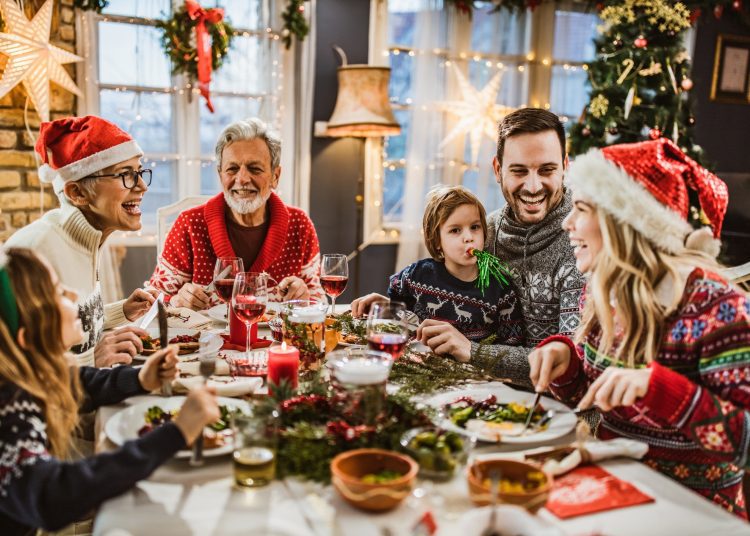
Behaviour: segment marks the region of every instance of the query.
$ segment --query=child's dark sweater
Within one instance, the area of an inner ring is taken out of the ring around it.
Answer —
[[[442,320],[452,324],[470,341],[479,341],[491,335],[496,335],[495,344],[522,345],[524,329],[520,305],[513,286],[502,286],[493,278],[483,294],[476,286],[475,281],[469,282],[462,281],[450,274],[443,263],[430,258],[417,261],[391,277],[388,292],[389,298],[404,302],[407,308],[415,313],[421,321],[428,319]]]

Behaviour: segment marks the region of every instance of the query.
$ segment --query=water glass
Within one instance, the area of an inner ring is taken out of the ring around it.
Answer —
[[[250,413],[235,413],[232,418],[232,428],[234,435],[233,466],[234,476],[236,484],[243,487],[258,487],[267,485],[274,479],[276,472],[276,461],[278,441],[279,413],[271,407],[260,403],[255,403],[250,406]]]

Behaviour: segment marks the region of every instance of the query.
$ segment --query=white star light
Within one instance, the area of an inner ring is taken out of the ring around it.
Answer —
[[[22,82],[42,121],[49,121],[50,93],[49,81],[53,81],[65,89],[81,97],[81,92],[61,64],[81,61],[83,58],[50,44],[49,39],[53,5],[54,0],[47,0],[30,22],[13,0],[0,0],[0,9],[8,33],[0,33],[0,52],[10,57],[0,80],[0,99],[10,92],[18,83]]]
[[[459,121],[451,130],[439,146],[444,147],[453,140],[468,133],[471,145],[472,164],[476,165],[482,136],[485,135],[494,141],[497,134],[497,126],[503,117],[515,109],[510,107],[496,104],[497,97],[500,88],[503,71],[499,71],[481,91],[472,86],[463,74],[454,64],[453,69],[457,77],[462,100],[458,101],[448,101],[437,103],[440,109],[458,117]]]

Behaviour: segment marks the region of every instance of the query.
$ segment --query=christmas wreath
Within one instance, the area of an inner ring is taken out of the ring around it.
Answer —
[[[214,111],[209,96],[209,87],[212,71],[220,68],[232,42],[234,30],[230,24],[223,19],[224,13],[222,8],[204,9],[196,1],[186,0],[185,5],[176,11],[170,19],[157,22],[157,26],[163,30],[162,45],[165,52],[172,62],[172,74],[185,74],[191,82],[197,81],[201,93],[205,98],[209,110]],[[210,38],[210,46],[206,41]]]

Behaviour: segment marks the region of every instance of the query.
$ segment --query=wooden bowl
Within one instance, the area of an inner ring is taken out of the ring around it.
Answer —
[[[525,508],[533,514],[546,504],[553,481],[552,476],[542,471],[539,465],[531,463],[512,460],[482,460],[474,463],[469,467],[467,477],[470,498],[475,505],[484,506],[491,503],[491,493],[487,481],[492,470],[497,469],[500,473],[501,479],[505,478],[522,482],[530,472],[543,472],[544,478],[541,484],[533,489],[519,492],[499,491],[498,496],[498,502],[501,503],[517,505]]]
[[[409,457],[395,452],[379,449],[357,449],[337,455],[331,462],[332,483],[334,487],[349,504],[364,510],[378,512],[392,509],[411,493],[412,486],[419,469],[418,464]],[[369,474],[377,474],[386,470],[401,473],[402,477],[383,483],[364,483],[361,478]]]

